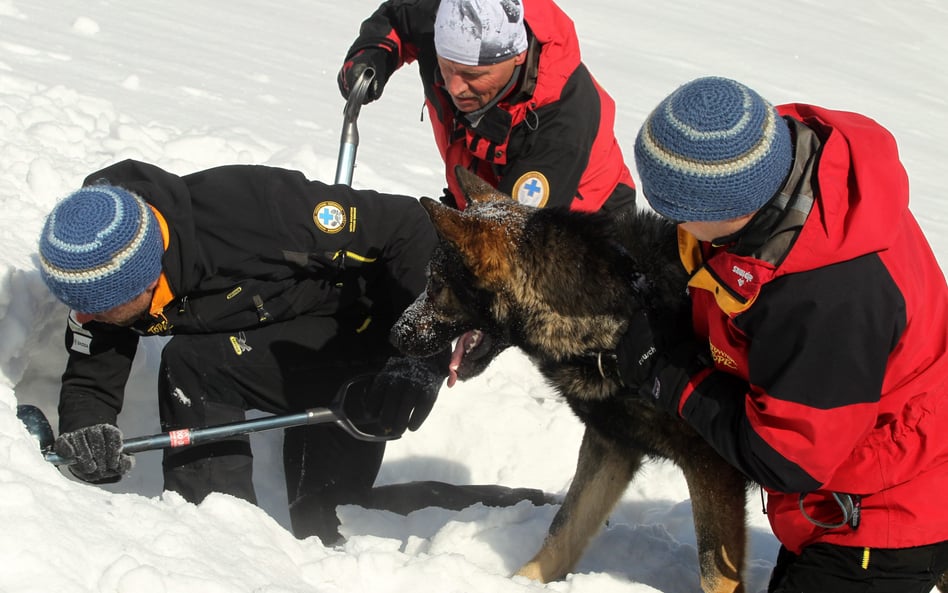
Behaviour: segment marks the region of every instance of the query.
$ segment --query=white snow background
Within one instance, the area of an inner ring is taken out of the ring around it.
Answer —
[[[150,161],[179,174],[228,163],[258,163],[293,168],[328,182],[334,178],[344,107],[336,86],[335,75],[361,21],[377,7],[375,0],[301,1],[205,0],[0,0],[0,576],[0,592],[232,593],[487,592],[551,591],[577,593],[698,592],[695,544],[687,489],[675,466],[651,463],[630,488],[571,576],[547,586],[510,576],[539,546],[557,506],[471,507],[458,513],[430,507],[407,517],[349,506],[339,508],[347,542],[327,549],[314,538],[298,541],[288,531],[277,433],[255,434],[256,474],[262,509],[224,495],[213,495],[197,507],[160,491],[159,452],[139,453],[135,472],[109,489],[78,483],[47,463],[14,413],[17,402],[41,406],[55,428],[58,381],[66,357],[61,343],[66,310],[49,296],[35,268],[37,236],[46,212],[90,172],[126,157]],[[913,209],[942,263],[948,259],[948,205],[943,196],[948,120],[948,3],[943,0],[705,1],[561,0],[579,30],[585,63],[618,103],[617,134],[631,167],[634,136],[647,113],[675,87],[696,77],[715,74],[738,78],[775,103],[800,101],[869,114],[895,133],[911,180]],[[534,487],[562,497],[573,473],[582,428],[522,354],[510,350],[481,377],[443,392],[426,425],[389,446],[379,484],[422,479]],[[423,99],[415,65],[395,74],[380,101],[362,108],[355,186],[417,196],[441,194],[444,173],[426,122],[420,121]],[[160,338],[143,340],[119,424],[127,437],[158,432],[155,387]],[[749,591],[764,591],[777,547],[755,492],[749,496]]]

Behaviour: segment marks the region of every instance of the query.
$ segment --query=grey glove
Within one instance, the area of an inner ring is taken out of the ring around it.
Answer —
[[[414,431],[418,429],[428,416],[432,409],[443,381],[448,374],[447,365],[448,361],[443,356],[437,355],[433,357],[423,359],[399,356],[391,357],[372,382],[367,395],[370,407],[378,410],[379,425],[387,434],[401,434],[407,429]]]
[[[62,457],[73,461],[68,468],[78,478],[89,483],[108,483],[117,481],[134,467],[134,458],[130,455],[122,453],[122,433],[118,428],[110,424],[98,424],[62,434],[54,442],[54,451]]]

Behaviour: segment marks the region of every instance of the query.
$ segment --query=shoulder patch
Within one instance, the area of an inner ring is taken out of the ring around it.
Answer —
[[[340,204],[332,201],[324,201],[317,204],[313,214],[313,219],[317,227],[324,232],[332,234],[340,231],[346,226],[346,213]]]
[[[532,171],[524,174],[514,183],[512,195],[519,203],[529,206],[538,207],[544,207],[548,200],[550,192],[549,183],[546,177],[541,173],[537,171]]]

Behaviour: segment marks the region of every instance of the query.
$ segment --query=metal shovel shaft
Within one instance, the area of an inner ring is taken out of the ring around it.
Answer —
[[[351,185],[355,159],[358,143],[358,133],[355,121],[350,124],[346,124],[343,135],[343,139],[341,143],[335,183],[338,184]]]
[[[365,374],[351,378],[340,387],[330,407],[315,407],[296,413],[277,415],[199,428],[186,428],[150,435],[123,439],[122,452],[128,454],[145,451],[194,445],[219,440],[237,435],[305,425],[333,423],[356,439],[373,442],[389,441],[399,438],[400,434],[387,433],[383,435],[366,432],[358,426],[346,414],[345,403],[351,389],[372,379],[373,375]],[[17,415],[31,433],[38,441],[46,461],[58,465],[69,465],[73,460],[64,458],[52,451],[54,440],[53,433],[48,421],[40,409],[35,406],[24,404],[17,406]]]
[[[123,440],[122,452],[128,454],[159,449],[180,447],[211,442],[237,435],[318,423],[340,422],[340,418],[330,408],[312,408],[303,412],[235,422],[203,428],[187,428],[149,435],[130,438]],[[71,461],[51,451],[44,453],[45,461],[58,465],[68,465]]]

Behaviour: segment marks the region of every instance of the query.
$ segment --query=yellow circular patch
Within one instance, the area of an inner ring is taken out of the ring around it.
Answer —
[[[537,171],[532,171],[524,174],[517,180],[513,187],[512,197],[522,204],[539,208],[545,206],[548,200],[550,191],[547,178],[541,173]]]
[[[346,214],[342,206],[335,202],[331,201],[325,201],[318,204],[315,209],[313,215],[313,219],[318,228],[327,233],[336,233],[340,231],[345,227],[346,221]]]

